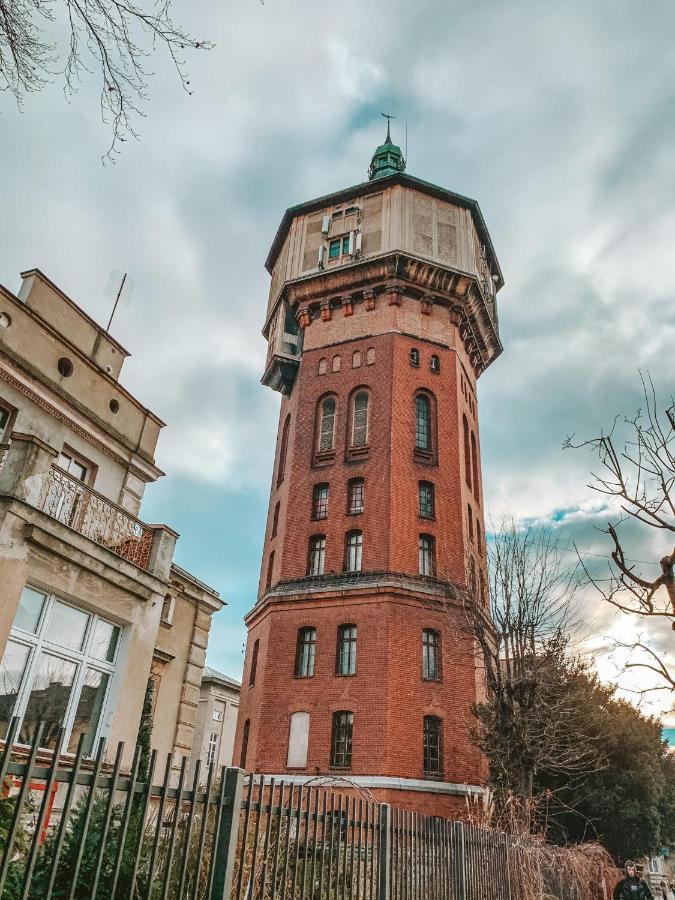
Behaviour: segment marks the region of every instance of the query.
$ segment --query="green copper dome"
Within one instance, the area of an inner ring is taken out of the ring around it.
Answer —
[[[400,147],[392,143],[388,122],[386,139],[383,144],[377,147],[371,161],[369,169],[369,180],[385,177],[405,170],[406,164]]]

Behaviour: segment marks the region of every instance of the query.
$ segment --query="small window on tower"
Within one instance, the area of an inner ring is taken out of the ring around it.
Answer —
[[[430,367],[432,372],[436,373],[440,373],[440,361],[439,356],[435,354],[431,356],[430,363]]]
[[[435,576],[436,572],[435,549],[435,540],[432,535],[422,534],[419,537],[419,574],[426,576]]]
[[[336,662],[336,674],[341,675],[354,675],[356,670],[357,625],[352,624],[340,626],[338,630],[338,636]]]
[[[435,514],[435,507],[434,486],[431,482],[425,481],[419,481],[419,515],[424,518],[434,518]]]
[[[372,348],[368,348],[366,356],[366,365],[373,365],[375,362],[375,348],[371,347]]]
[[[341,365],[341,357],[338,355],[334,355],[332,362],[332,372],[336,372],[340,371]]]
[[[358,351],[354,351],[352,359],[352,367],[357,368],[361,366],[361,352],[357,350]]]
[[[345,570],[349,572],[360,572],[362,567],[363,532],[359,530],[354,530],[347,533],[346,537],[345,556]]]
[[[313,576],[319,576],[323,574],[324,570],[326,543],[325,535],[315,535],[310,538],[309,548],[308,575]]]
[[[327,359],[323,358],[319,360],[318,369],[318,375],[325,375],[327,372]]]
[[[316,645],[316,629],[313,627],[303,627],[298,632],[296,653],[295,676],[299,678],[308,677],[313,677],[314,673],[314,668]]]
[[[369,397],[367,391],[360,391],[354,396],[352,408],[352,424],[351,447],[355,448],[360,447],[366,447],[368,443]]]
[[[354,478],[349,481],[348,490],[348,515],[355,515],[363,512],[364,508],[365,483],[363,478]]]
[[[349,255],[350,251],[350,236],[348,235],[342,238],[342,255]]]
[[[312,502],[312,519],[318,520],[327,518],[328,512],[329,486],[326,482],[314,486]]]
[[[420,357],[419,350],[415,348],[410,349],[410,362],[413,367],[419,367],[420,363]]]
[[[331,240],[329,246],[329,259],[339,258],[340,255],[341,239]]]

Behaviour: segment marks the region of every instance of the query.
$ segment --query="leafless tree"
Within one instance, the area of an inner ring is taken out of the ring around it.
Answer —
[[[72,95],[83,72],[90,72],[95,65],[101,80],[100,104],[103,121],[111,127],[111,144],[103,159],[112,160],[121,143],[136,134],[133,123],[148,95],[148,79],[151,74],[146,67],[150,55],[162,46],[169,55],[183,88],[190,93],[190,83],[184,65],[183,51],[212,48],[210,42],[196,39],[174,22],[171,11],[171,0],[160,0],[153,6],[145,0],[136,3],[131,0],[0,0],[0,90],[11,92],[21,108],[26,94],[40,90],[57,76],[63,76],[67,96]],[[52,39],[47,33],[58,32],[60,27],[65,27],[65,40]]]
[[[610,432],[578,443],[572,435],[563,445],[567,448],[587,448],[595,453],[601,468],[591,474],[590,487],[616,504],[616,517],[603,529],[610,539],[608,577],[601,577],[585,568],[587,575],[605,600],[623,612],[655,620],[669,620],[675,630],[675,475],[675,405],[671,396],[669,408],[661,411],[652,380],[640,374],[645,405],[632,416],[617,417]],[[671,672],[666,661],[640,639],[624,647],[642,655],[641,660],[628,662],[628,666],[648,669],[657,674],[671,690],[675,690],[675,673]],[[658,574],[648,573],[649,561],[639,562],[628,544],[632,540],[644,544],[645,528],[662,542],[661,554],[656,555],[652,567]]]
[[[475,707],[479,725],[475,738],[490,760],[493,784],[503,790],[531,799],[535,771],[544,770],[571,778],[584,774],[597,759],[597,737],[577,728],[577,705],[567,682],[571,663],[566,662],[569,642],[579,626],[575,601],[579,580],[578,567],[558,545],[559,536],[542,528],[522,528],[508,520],[495,530],[489,545],[489,592],[484,599],[467,592],[464,604],[467,625],[477,645],[479,661],[484,667],[486,697]]]

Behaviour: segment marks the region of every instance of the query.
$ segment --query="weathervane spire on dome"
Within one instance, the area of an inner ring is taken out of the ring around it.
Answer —
[[[385,141],[382,145],[378,146],[372,158],[369,169],[369,180],[372,180],[405,171],[406,162],[402,152],[399,146],[393,144],[390,134],[390,121],[397,117],[390,114],[380,113],[387,121],[387,133]]]

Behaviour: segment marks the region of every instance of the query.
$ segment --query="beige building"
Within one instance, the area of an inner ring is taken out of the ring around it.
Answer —
[[[149,676],[155,683],[153,740],[161,761],[169,751],[182,756],[191,752],[211,616],[224,605],[218,594],[172,562],[177,535],[169,526],[144,523],[140,517],[144,488],[163,474],[154,461],[155,446],[163,423],[118,382],[127,351],[38,270],[24,272],[18,296],[0,285],[0,740],[6,735],[11,717],[19,717],[18,741],[30,741],[40,720],[46,722],[41,745],[73,753],[83,733],[85,755],[93,755],[100,737],[108,738],[111,755],[118,740],[125,742],[125,763],[131,761]]]
[[[193,757],[202,759],[202,767],[207,767],[213,763],[217,766],[231,765],[233,761],[233,752],[241,688],[241,683],[205,665],[203,673],[193,751]]]

